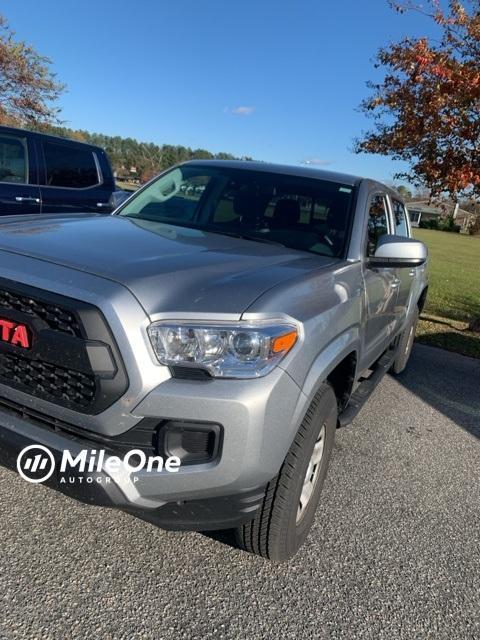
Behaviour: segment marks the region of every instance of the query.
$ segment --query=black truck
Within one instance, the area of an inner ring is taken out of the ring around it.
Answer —
[[[102,148],[77,141],[25,130],[0,126],[0,215],[8,215],[46,213],[111,212],[126,196],[125,192],[116,189],[115,181],[107,154]]]

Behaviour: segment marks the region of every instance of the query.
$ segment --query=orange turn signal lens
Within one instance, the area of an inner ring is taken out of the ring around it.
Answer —
[[[272,353],[286,353],[293,347],[297,340],[298,334],[296,330],[294,330],[282,335],[277,337],[272,340]]]

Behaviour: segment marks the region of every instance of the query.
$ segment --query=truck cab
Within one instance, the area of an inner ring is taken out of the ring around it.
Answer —
[[[12,215],[46,213],[110,212],[114,208],[112,196],[116,189],[113,174],[106,152],[99,147],[71,140],[16,128],[0,127],[0,215]]]

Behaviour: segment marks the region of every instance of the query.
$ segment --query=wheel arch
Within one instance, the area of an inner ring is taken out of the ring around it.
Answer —
[[[327,377],[327,380],[332,387],[337,399],[339,413],[346,407],[354,386],[357,368],[357,351],[352,351],[340,361]]]
[[[336,396],[340,412],[344,408],[352,391],[358,372],[358,363],[360,348],[360,334],[358,326],[354,326],[338,336],[321,351],[314,361],[308,373],[302,386],[302,393],[294,413],[295,434],[304,416],[321,385],[326,382],[331,385]]]

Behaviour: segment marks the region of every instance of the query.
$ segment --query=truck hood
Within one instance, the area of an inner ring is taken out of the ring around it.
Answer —
[[[26,256],[98,276],[121,284],[129,289],[151,316],[157,313],[241,314],[260,296],[275,285],[310,271],[324,268],[339,261],[277,246],[171,225],[116,216],[79,215],[75,216],[37,216],[5,217],[0,223],[0,251]]]

